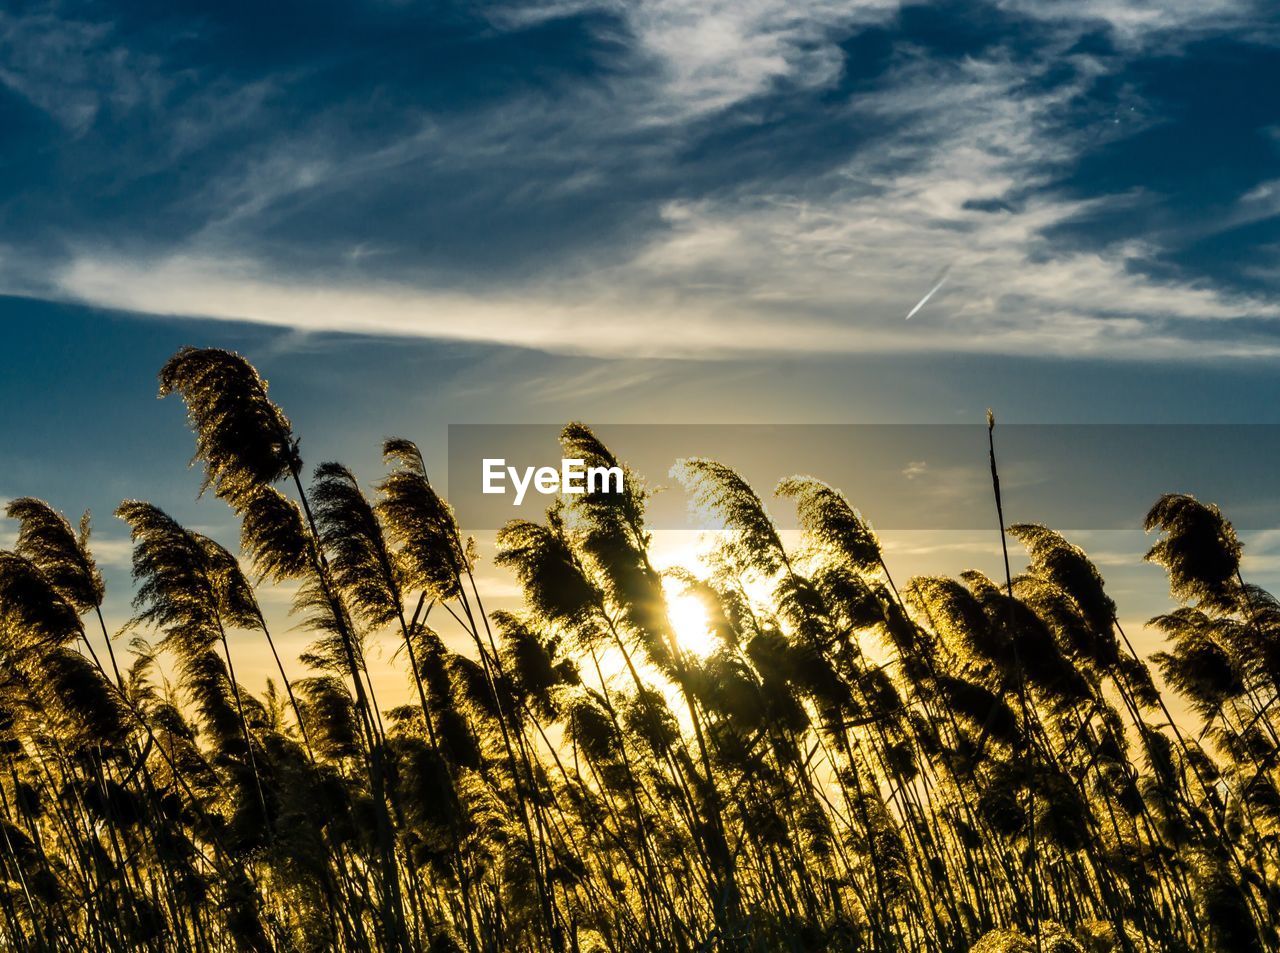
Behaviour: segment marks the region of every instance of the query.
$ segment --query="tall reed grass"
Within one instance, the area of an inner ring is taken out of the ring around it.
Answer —
[[[523,612],[489,611],[474,575],[476,557],[409,440],[386,441],[387,476],[367,489],[341,464],[304,465],[292,426],[250,364],[228,351],[183,349],[160,372],[160,390],[185,402],[207,491],[232,508],[242,527],[239,556],[140,500],[119,505],[133,539],[134,617],[108,620],[87,517],[76,526],[35,497],[9,503],[18,541],[0,556],[0,925],[4,948],[19,951],[702,951],[1258,951],[1278,948],[1280,602],[1240,574],[1241,543],[1219,510],[1185,495],[1160,498],[1145,519],[1179,608],[1153,621],[1169,645],[1149,661],[1136,653],[1097,570],[1083,551],[1046,526],[1005,523],[992,433],[993,530],[1025,550],[1027,569],[994,581],[979,573],[895,580],[875,534],[841,493],[811,476],[785,479],[776,488],[798,508],[804,543],[788,550],[756,491],[714,460],[685,460],[678,474],[696,500],[718,511],[729,530],[701,575],[655,567],[642,480],[629,472],[624,494],[592,494],[554,505],[541,523],[514,521],[499,533],[497,559],[523,587]],[[282,658],[258,596],[284,584],[314,640],[302,659]],[[396,641],[411,703],[381,708],[365,660],[373,637]],[[237,678],[236,648],[252,638],[269,646],[276,671],[257,695]],[[700,601],[714,642],[694,653],[672,620],[673,593]],[[570,424],[563,432],[564,455],[611,467],[619,462],[584,425]],[[1149,665],[1198,717],[1175,721]],[[468,636],[465,648],[449,646],[431,623],[444,618]]]

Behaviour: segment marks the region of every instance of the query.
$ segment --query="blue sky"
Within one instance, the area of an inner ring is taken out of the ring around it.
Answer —
[[[948,3],[633,0],[629,3],[546,0],[538,3],[10,3],[0,18],[0,123],[6,143],[0,201],[0,288],[16,294],[150,313],[233,318],[312,330],[454,338],[611,357],[955,351],[1073,357],[1190,359],[1276,356],[1277,146],[1280,19],[1264,5],[1223,0]],[[948,265],[947,285],[910,324],[901,319]]]
[[[147,496],[196,524],[228,531],[227,515],[212,502],[196,505],[180,408],[154,402],[154,371],[182,343],[238,347],[258,363],[298,425],[309,461],[341,456],[372,477],[378,439],[390,432],[417,437],[438,459],[447,423],[561,421],[976,422],[990,404],[1006,419],[1027,422],[1280,422],[1280,383],[1280,19],[1274,5],[1223,0],[1041,0],[916,4],[814,0],[547,0],[537,3],[5,3],[0,17],[0,497],[40,492],[71,513],[93,506],[109,540],[120,535],[105,517],[122,496]],[[944,273],[943,286],[910,321],[903,318]]]

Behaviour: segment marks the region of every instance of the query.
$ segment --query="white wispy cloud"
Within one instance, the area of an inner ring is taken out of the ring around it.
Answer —
[[[127,109],[144,100],[154,101],[162,92],[150,63],[141,62],[127,50],[110,43],[111,25],[63,19],[50,9],[21,16],[0,10],[0,82],[51,116],[74,134],[88,128],[104,105]]]
[[[514,292],[466,293],[403,283],[295,280],[255,261],[200,248],[145,262],[85,249],[59,277],[59,290],[68,298],[143,313],[236,319],[304,329],[492,341],[556,351],[638,356],[732,355],[747,352],[834,352],[940,350],[1130,357],[1276,354],[1277,347],[1235,340],[1229,326],[1237,318],[1280,318],[1274,299],[1226,293],[1203,285],[1149,278],[1142,269],[1152,251],[1138,242],[1101,252],[1054,247],[1042,237],[1046,230],[1088,210],[1090,202],[1042,196],[994,213],[973,205],[1037,183],[1050,162],[1069,156],[1074,143],[1047,135],[1043,117],[1066,93],[1018,94],[1019,73],[1007,64],[971,62],[940,72],[927,63],[910,65],[885,92],[862,98],[857,114],[911,119],[906,135],[936,142],[924,160],[904,154],[905,143],[894,135],[855,155],[812,196],[778,193],[668,203],[661,209],[666,228],[619,263],[587,273],[559,272]],[[946,294],[905,327],[900,319],[941,260],[954,262]],[[1163,328],[1169,318],[1222,325],[1214,334],[1184,337]]]
[[[1257,4],[1247,0],[1108,0],[1001,0],[1000,6],[1034,18],[1061,23],[1077,29],[1080,23],[1101,23],[1111,27],[1118,40],[1144,46],[1152,42],[1177,44],[1201,32],[1216,32],[1238,26],[1257,27]]]
[[[656,74],[636,102],[645,121],[675,121],[721,109],[765,92],[774,82],[784,81],[801,87],[822,88],[837,79],[844,63],[836,39],[853,26],[884,22],[900,8],[900,0],[707,0],[696,3],[681,0],[541,0],[531,3],[496,8],[490,15],[497,25],[520,26],[588,11],[608,12],[619,18],[643,55],[656,66]]]
[[[771,83],[784,80],[806,87],[825,87],[838,78],[844,61],[834,39],[839,30],[884,19],[899,7],[897,0],[862,0],[853,3],[816,0],[800,4],[784,0],[706,0],[697,4],[681,0],[648,0],[626,7],[626,17],[645,50],[661,63],[665,92],[663,112],[679,115],[700,113],[722,108],[765,91]]]
[[[1276,355],[1280,349],[1235,329],[1280,317],[1274,296],[1227,291],[1201,282],[1152,276],[1156,248],[1139,240],[1097,251],[1051,242],[1045,234],[1085,213],[1135,200],[1133,195],[1070,199],[1050,189],[1052,176],[1111,128],[1062,130],[1051,120],[1080,86],[1028,84],[1028,70],[1067,64],[1085,84],[1111,66],[1070,48],[1075,36],[1106,21],[1131,45],[1195,34],[1246,9],[1227,0],[1159,5],[1118,0],[1039,4],[1010,0],[1004,6],[1058,25],[1063,35],[1040,67],[1008,61],[999,51],[941,64],[905,48],[874,90],[836,108],[845,122],[883,130],[842,162],[804,182],[757,183],[694,198],[653,198],[658,225],[606,254],[568,256],[520,282],[479,290],[424,274],[377,278],[364,266],[385,256],[373,222],[370,241],[355,244],[326,276],[293,274],[266,253],[258,236],[276,224],[285,200],[324,202],[411,164],[421,173],[494,164],[496,183],[512,153],[557,173],[524,189],[567,194],[596,185],[596,152],[642,168],[679,150],[683,126],[780,85],[821,90],[838,80],[845,61],[835,39],[852,25],[891,18],[897,4],[873,0],[854,4],[647,0],[627,5],[576,3],[506,9],[494,22],[511,25],[594,6],[615,13],[654,68],[559,98],[530,94],[458,120],[422,121],[414,132],[350,153],[336,147],[323,125],[257,150],[205,182],[191,205],[214,211],[175,247],[146,252],[72,238],[72,258],[51,277],[51,296],[143,313],[239,320],[299,329],[448,338],[608,356],[707,357],[757,353],[934,351],[1185,358]],[[946,290],[909,322],[901,321],[943,262],[952,262]],[[1259,187],[1228,214],[1242,221],[1274,212],[1273,192]],[[638,146],[629,137],[658,121],[675,130],[663,145]],[[34,78],[48,74],[29,67],[23,75],[33,102],[57,96]],[[525,200],[515,184],[501,201]]]

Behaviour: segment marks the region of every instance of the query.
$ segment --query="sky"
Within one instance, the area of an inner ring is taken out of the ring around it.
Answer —
[[[36,493],[73,515],[92,508],[120,617],[127,615],[127,543],[110,513],[122,497],[147,497],[193,525],[234,540],[231,517],[216,500],[199,500],[180,406],[155,401],[155,371],[182,344],[229,346],[252,358],[297,426],[308,463],[338,457],[374,480],[379,439],[394,432],[420,440],[433,467],[443,467],[449,423],[980,423],[987,407],[1015,423],[1280,424],[1280,97],[1280,14],[1273,4],[1212,0],[1023,0],[914,4],[812,0],[544,0],[540,2],[4,3],[0,22],[0,498]],[[1131,532],[1095,540],[1139,617],[1159,609],[1159,571],[1139,565],[1147,540]],[[993,558],[993,540],[899,542],[908,570],[951,571]],[[1262,581],[1280,580],[1280,541],[1259,526],[1248,564]],[[855,499],[874,522],[875,499]]]

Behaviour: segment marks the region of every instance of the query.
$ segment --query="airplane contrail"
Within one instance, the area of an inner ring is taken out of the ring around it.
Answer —
[[[929,301],[943,286],[948,276],[951,269],[951,265],[947,265],[940,272],[931,288],[907,314],[904,320],[909,320],[923,308]]]

